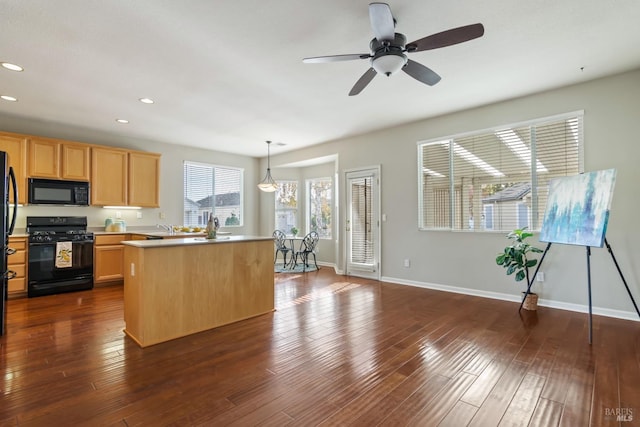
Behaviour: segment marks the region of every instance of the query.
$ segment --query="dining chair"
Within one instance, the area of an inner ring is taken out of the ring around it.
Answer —
[[[274,265],[276,264],[279,251],[283,256],[283,267],[288,266],[287,259],[287,254],[291,253],[293,259],[293,249],[286,245],[287,238],[285,233],[280,230],[275,230],[273,233],[274,242],[275,246],[275,250]],[[292,258],[290,262],[293,260]]]
[[[303,263],[303,271],[304,273],[309,265],[308,260],[309,259],[309,255],[313,255],[314,262],[316,269],[319,269],[316,258],[317,245],[319,240],[319,236],[317,232],[312,231],[306,235],[301,242],[300,249],[294,252],[294,259],[293,264],[297,265],[299,255]]]

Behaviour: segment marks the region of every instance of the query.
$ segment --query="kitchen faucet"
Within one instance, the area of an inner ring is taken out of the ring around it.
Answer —
[[[165,230],[170,234],[174,234],[173,226],[169,224],[170,225],[161,224],[157,224],[157,228],[161,228]]]

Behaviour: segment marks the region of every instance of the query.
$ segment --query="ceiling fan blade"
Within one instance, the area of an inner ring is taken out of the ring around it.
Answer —
[[[305,63],[321,63],[334,62],[354,60],[361,59],[366,59],[370,58],[371,54],[345,54],[343,55],[337,55],[314,57],[304,58],[303,61]]]
[[[448,30],[422,38],[406,45],[407,50],[410,52],[416,52],[449,46],[464,42],[480,37],[484,34],[484,28],[482,24],[478,23]]]
[[[371,68],[363,74],[355,84],[349,93],[349,96],[353,96],[359,94],[371,81],[375,77],[377,73],[373,68]]]
[[[369,4],[369,13],[372,30],[375,36],[378,41],[393,41],[395,36],[395,25],[393,16],[389,5],[385,3],[374,3]]]
[[[419,81],[428,85],[433,86],[441,80],[440,76],[432,70],[425,66],[409,59],[406,65],[401,69],[406,73],[415,79]]]

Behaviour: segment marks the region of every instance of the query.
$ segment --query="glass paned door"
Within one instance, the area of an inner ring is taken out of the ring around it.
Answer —
[[[347,274],[362,277],[379,279],[379,192],[379,171],[375,169],[346,172],[347,197],[346,241],[347,245],[346,255],[347,259]]]

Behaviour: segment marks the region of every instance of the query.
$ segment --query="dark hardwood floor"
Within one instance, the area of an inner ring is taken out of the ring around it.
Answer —
[[[518,315],[517,304],[334,275],[329,267],[317,273],[276,275],[276,312],[144,349],[124,337],[122,287],[111,287],[61,295],[8,301],[8,330],[1,339],[0,426],[163,425],[311,426],[315,425],[400,426],[623,426],[640,426],[640,323],[594,316],[594,343],[588,344],[586,315],[547,308]]]

